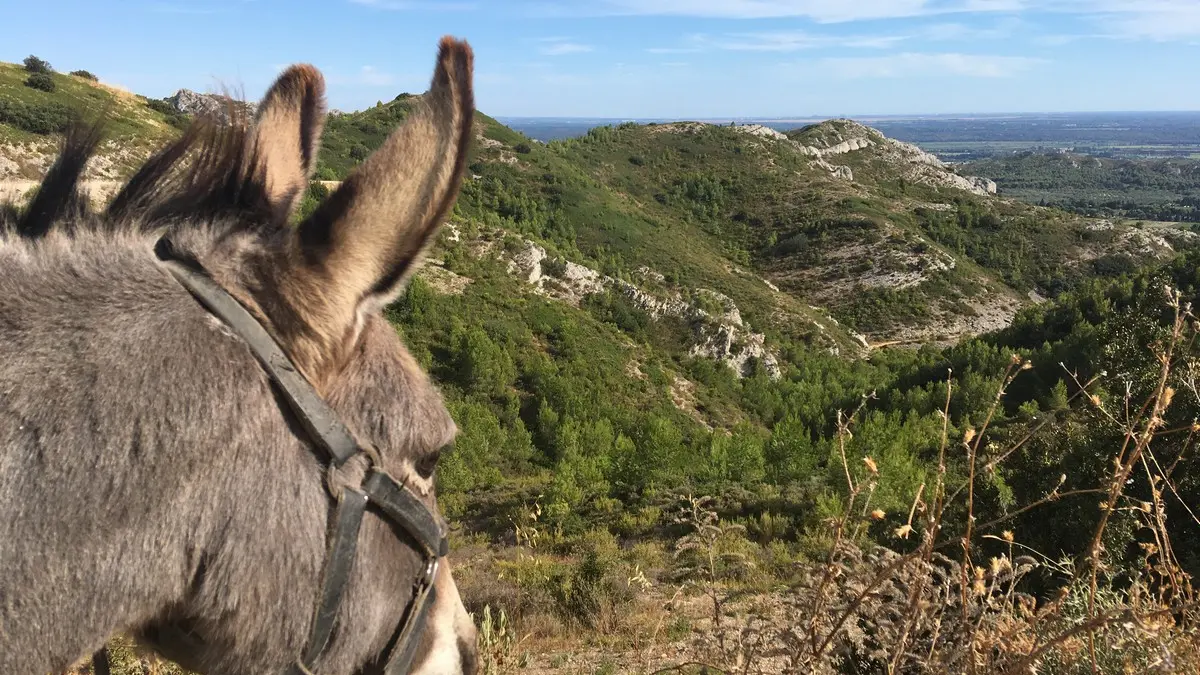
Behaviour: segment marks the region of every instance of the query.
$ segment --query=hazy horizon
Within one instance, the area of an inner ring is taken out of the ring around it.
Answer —
[[[1039,116],[1122,115],[1200,115],[1200,108],[1192,110],[1084,110],[1042,111],[1035,110],[1014,112],[996,111],[935,113],[840,113],[829,115],[796,115],[774,116],[761,115],[700,117],[694,116],[663,116],[579,115],[560,116],[556,115],[491,115],[497,119],[530,120],[627,120],[634,121],[685,120],[704,121],[714,120],[783,121],[798,121],[823,120],[835,117],[906,119],[937,118],[987,118]]]

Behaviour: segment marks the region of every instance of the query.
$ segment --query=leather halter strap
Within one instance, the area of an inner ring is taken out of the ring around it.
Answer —
[[[164,260],[163,264],[207,309],[223,321],[242,338],[275,382],[313,441],[326,453],[335,466],[341,466],[362,449],[348,430],[259,322],[235,299],[208,276],[176,260]]]
[[[448,541],[442,528],[428,508],[411,491],[377,466],[373,465],[359,488],[345,487],[335,496],[336,505],[331,513],[321,591],[315,607],[308,643],[299,660],[289,669],[289,675],[313,675],[312,666],[327,648],[356,556],[359,531],[367,505],[373,501],[384,518],[405,530],[419,546],[426,564],[413,589],[413,602],[394,636],[385,671],[388,675],[408,673],[416,653],[417,635],[423,630],[429,609],[437,597],[434,582],[440,558],[448,554]],[[273,380],[315,445],[321,449],[332,466],[340,467],[357,454],[364,454],[374,463],[374,453],[363,448],[258,321],[237,300],[205,274],[175,259],[162,259],[162,263],[199,302],[232,329],[244,341]]]

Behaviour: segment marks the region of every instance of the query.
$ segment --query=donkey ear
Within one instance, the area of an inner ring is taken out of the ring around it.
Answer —
[[[259,104],[249,149],[265,186],[266,197],[276,212],[290,216],[304,191],[315,166],[325,114],[324,79],[316,68],[308,64],[292,65],[280,75]]]
[[[294,232],[293,261],[301,261],[306,275],[317,275],[303,286],[319,285],[327,311],[341,322],[381,309],[400,293],[455,202],[462,180],[471,136],[474,108],[472,82],[473,54],[469,44],[447,37],[442,39],[431,88],[406,121]]]

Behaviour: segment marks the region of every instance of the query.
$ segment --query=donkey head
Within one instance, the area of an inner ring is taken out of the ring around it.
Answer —
[[[457,197],[473,131],[472,52],[465,42],[442,40],[430,89],[400,128],[301,224],[291,218],[315,165],[325,114],[323,77],[309,65],[290,67],[268,90],[251,125],[198,123],[144,165],[101,213],[94,213],[76,190],[84,165],[99,143],[99,128],[75,128],[28,208],[0,212],[0,542],[0,608],[0,672],[57,672],[94,649],[113,631],[129,630],[183,665],[209,673],[279,672],[295,662],[309,637],[325,560],[332,491],[359,485],[372,467],[401,482],[436,515],[433,477],[439,453],[457,431],[439,393],[380,313],[411,277]],[[414,581],[425,567],[422,553],[408,533],[368,508],[328,646],[312,666],[321,675],[377,673],[415,596]],[[155,255],[201,269],[256,318],[367,451],[329,470],[249,349],[183,288]],[[443,560],[413,667],[420,673],[473,673],[476,669],[475,631]]]
[[[452,207],[460,187],[473,130],[472,52],[466,43],[442,40],[430,91],[399,129],[305,220],[294,226],[286,225],[311,178],[325,115],[322,76],[305,64],[287,69],[266,93],[238,154],[210,148],[208,163],[225,162],[240,201],[253,207],[235,212],[213,208],[212,221],[245,219],[239,226],[217,225],[225,233],[214,238],[204,226],[173,229],[159,241],[160,253],[196,262],[257,315],[300,370],[339,414],[364,446],[375,450],[383,467],[437,511],[433,480],[440,450],[452,442],[456,430],[439,394],[380,312],[402,292]],[[378,668],[412,593],[412,579],[423,563],[403,532],[369,516],[361,535],[358,560],[328,660],[333,671],[343,662],[368,672]],[[476,671],[475,629],[459,597],[444,560],[436,580],[437,600],[431,608],[416,664],[417,673],[458,673]],[[352,461],[328,480],[359,482],[365,462]],[[204,195],[162,207],[203,212]]]
[[[254,124],[240,138],[225,131],[209,136],[187,181],[191,187],[141,213],[138,207],[165,173],[158,164],[171,164],[194,139],[186,137],[160,154],[109,206],[111,219],[174,224],[158,242],[159,255],[195,262],[258,317],[299,369],[333,407],[362,444],[378,452],[382,468],[406,484],[437,514],[433,480],[440,450],[452,441],[456,429],[437,391],[380,312],[401,293],[452,207],[464,173],[473,122],[472,53],[466,43],[443,39],[430,90],[401,127],[301,224],[288,224],[314,168],[325,115],[322,76],[309,65],[292,66],[279,77],[261,101]],[[360,537],[358,559],[324,667],[335,673],[347,666],[369,672],[377,669],[412,594],[412,580],[423,563],[403,533],[368,515]],[[462,604],[444,560],[436,579],[437,601],[431,609],[415,666],[420,674],[476,671],[475,629]],[[358,484],[367,467],[356,458],[328,479]]]

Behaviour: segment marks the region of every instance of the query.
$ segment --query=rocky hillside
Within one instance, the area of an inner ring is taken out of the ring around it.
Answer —
[[[487,226],[487,231],[519,236],[524,253],[509,257],[539,293],[574,302],[598,293],[621,293],[657,320],[664,314],[693,325],[681,348],[725,361],[741,373],[751,360],[770,366],[781,345],[802,344],[839,354],[863,354],[867,345],[951,341],[1006,326],[1019,307],[1053,295],[1081,280],[1168,255],[1187,241],[1188,233],[1147,233],[1110,220],[1090,220],[997,197],[993,180],[962,174],[933,155],[850,120],[834,119],[784,134],[759,125],[719,126],[690,122],[596,128],[582,138],[540,144],[480,113],[470,174],[457,213]],[[89,170],[93,188],[102,198],[155,144],[177,132],[191,115],[223,110],[226,100],[185,90],[160,101],[112,91],[97,83],[62,75],[59,91],[42,100],[21,84],[19,66],[4,66],[3,98],[79,108],[102,96],[117,102],[118,130]],[[329,182],[342,178],[404,120],[420,96],[405,94],[359,112],[330,114],[316,177]],[[20,198],[47,164],[55,146],[54,133],[39,135],[1,123],[0,196]]]
[[[996,182],[980,176],[963,176],[938,158],[914,145],[888,138],[879,131],[850,120],[840,119],[812,125],[787,134],[786,138],[796,143],[800,151],[825,161],[862,150],[872,150],[867,161],[873,161],[881,171],[869,172],[871,176],[884,175],[893,180],[900,180],[933,187],[958,189],[982,196],[997,194]],[[835,175],[854,181],[853,166],[832,166],[826,167]]]
[[[151,102],[144,97],[80,76],[57,73],[49,73],[54,91],[47,91],[26,85],[29,74],[20,64],[0,63],[0,181],[30,180],[39,178],[49,166],[57,149],[58,136],[76,112],[88,116],[104,113],[108,121],[108,136],[97,156],[89,166],[89,177],[96,180],[124,179],[160,143],[178,133],[178,128],[172,126],[170,111],[151,107]]]
[[[996,197],[992,181],[964,176],[927,153],[849,120],[832,120],[784,135],[759,126],[716,126],[690,122],[599,128],[582,138],[523,148],[498,147],[494,156],[476,166],[485,184],[499,184],[533,202],[567,206],[579,192],[566,189],[551,168],[566,164],[608,195],[609,217],[571,239],[668,273],[689,250],[705,247],[804,306],[821,306],[877,343],[951,340],[1005,326],[1017,308],[1125,263],[1157,259],[1188,243],[1188,234],[1149,235],[1112,221],[1093,221]],[[571,223],[585,222],[590,212],[562,218]],[[704,265],[697,259],[680,268],[693,272]]]

